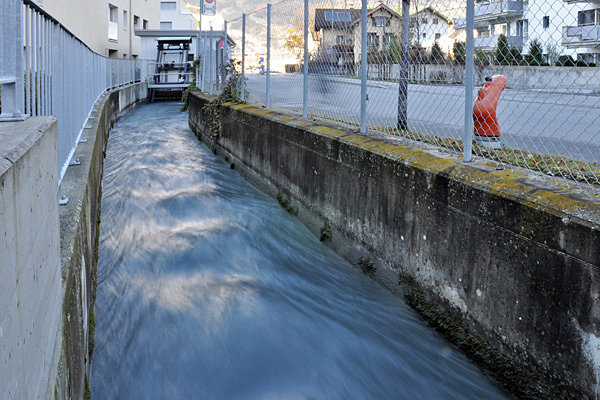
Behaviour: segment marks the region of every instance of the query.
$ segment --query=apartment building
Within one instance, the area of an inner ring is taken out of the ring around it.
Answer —
[[[188,6],[184,0],[160,0],[160,30],[199,30],[199,13],[194,13]]]
[[[160,20],[160,6],[156,0],[35,0],[38,5],[56,19],[94,51],[102,55],[118,58],[137,58],[140,54],[140,38],[135,35],[135,29],[158,29]]]
[[[600,1],[556,0],[476,0],[474,17],[475,33],[475,47],[484,51],[493,51],[497,46],[499,35],[504,34],[508,39],[509,45],[522,48],[522,54],[527,54],[532,40],[538,40],[542,45],[544,54],[547,58],[552,53],[559,55],[568,55],[578,60],[589,62],[598,62],[600,50],[600,32],[599,28],[600,20]],[[454,19],[454,30],[466,30],[466,18]]]
[[[591,1],[565,0],[569,4],[573,5],[577,13],[576,22],[569,25],[562,25],[562,45],[569,49],[576,49],[577,53],[578,59],[589,63],[593,62],[600,66],[600,1],[590,2]]]

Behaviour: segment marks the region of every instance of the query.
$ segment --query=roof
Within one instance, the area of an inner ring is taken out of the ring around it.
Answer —
[[[318,31],[321,29],[343,29],[348,28],[360,22],[362,17],[362,9],[346,9],[324,8],[320,9],[315,9],[315,30]],[[367,17],[378,11],[383,10],[388,12],[392,17],[401,18],[401,15],[381,2],[378,6],[367,11]]]
[[[411,15],[411,18],[415,17],[415,16],[424,12],[428,12],[432,14],[436,15],[445,21],[447,23],[451,25],[452,21],[438,11],[433,8],[430,6],[428,6]]]
[[[135,29],[135,35],[141,37],[159,38],[162,40],[169,40],[181,38],[185,38],[187,39],[191,37],[195,38],[199,36],[202,37],[203,33],[207,33],[207,31],[191,30],[179,30],[143,29]],[[221,30],[216,31],[212,31],[215,38],[223,38],[225,32]],[[227,35],[227,41],[231,47],[236,47],[236,43],[231,37],[230,35]]]
[[[360,19],[361,15],[361,9],[343,9],[323,8],[321,9],[315,9],[315,30],[318,31],[323,28],[328,29],[342,29],[350,27],[357,18]]]

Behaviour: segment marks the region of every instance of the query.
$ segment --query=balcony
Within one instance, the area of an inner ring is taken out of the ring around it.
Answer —
[[[570,48],[585,47],[600,47],[600,25],[582,25],[578,26],[562,26],[562,45]]]
[[[481,2],[475,7],[474,14],[474,20],[475,26],[482,26],[494,20],[502,23],[511,17],[518,17],[522,15],[524,11],[524,4],[522,0],[503,0],[501,1],[491,1]],[[454,29],[457,30],[466,28],[466,18],[458,18],[453,20]]]
[[[497,43],[500,35],[493,35],[495,36],[479,37],[474,39],[474,46],[483,50],[491,50],[497,47]],[[524,40],[524,36],[507,36],[509,46],[523,46]]]
[[[497,1],[483,2],[476,6],[474,12],[474,16],[475,22],[481,21],[500,20],[505,20],[511,17],[517,17],[522,15],[524,10],[524,4],[522,0],[506,0],[502,1]]]
[[[116,22],[109,21],[108,24],[108,39],[111,41],[118,41],[118,23]]]

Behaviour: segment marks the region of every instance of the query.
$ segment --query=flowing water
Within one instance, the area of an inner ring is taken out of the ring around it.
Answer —
[[[194,138],[187,125],[187,114],[178,112],[180,103],[155,103],[137,108],[115,125],[110,137],[104,169],[97,297],[95,305],[96,326],[91,385],[93,399],[503,399],[508,396],[458,351],[427,326],[406,305],[318,241],[294,217],[282,209],[275,200],[256,190]]]

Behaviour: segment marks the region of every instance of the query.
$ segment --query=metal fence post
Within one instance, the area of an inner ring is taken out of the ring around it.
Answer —
[[[303,88],[303,118],[306,119],[308,118],[307,102],[308,98],[308,74],[309,70],[308,65],[309,60],[308,47],[308,22],[309,4],[309,0],[305,0],[304,3],[304,55]]]
[[[204,93],[205,90],[206,76],[206,71],[207,45],[206,47],[207,41],[207,32],[204,32],[202,36],[203,38],[203,44],[202,65],[202,70],[201,85],[201,89]]]
[[[266,64],[267,62],[266,89],[266,103],[265,105],[268,110],[270,107],[270,66],[271,34],[271,9],[272,5],[268,3],[267,8],[267,57]]]
[[[213,39],[214,41],[213,32],[213,28],[211,25],[210,29],[209,44],[209,94],[213,96],[213,84],[214,86],[213,77],[214,79],[213,70]],[[216,58],[215,60],[215,66],[216,64]]]
[[[246,16],[245,12],[242,16],[242,60],[241,83],[241,92],[240,97],[242,102],[246,101],[245,100],[245,46],[246,24]]]
[[[229,56],[228,37],[228,22],[226,21],[224,21],[224,59],[227,64],[229,63]]]
[[[400,59],[401,64],[399,80],[398,97],[398,105],[397,128],[399,130],[404,131],[408,130],[408,119],[407,115],[408,103],[408,85],[410,57],[410,33],[409,29],[410,25],[410,0],[403,0],[402,3],[401,50]]]
[[[24,94],[23,64],[24,58],[22,40],[22,1],[9,1],[2,4],[2,12],[0,15],[0,37],[3,38],[0,42],[0,83],[2,86],[1,101],[2,107],[2,114],[0,114],[0,120],[22,120],[26,118],[23,112],[25,99]]]
[[[473,124],[473,86],[474,64],[474,0],[467,0],[466,21],[467,38],[466,41],[466,60],[465,83],[465,124],[464,139],[463,160],[470,163],[472,156]]]
[[[361,118],[360,133],[365,135],[366,131],[367,107],[366,103],[367,91],[367,72],[368,66],[367,53],[367,0],[362,0],[361,21]]]

